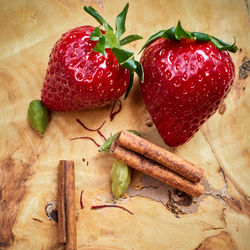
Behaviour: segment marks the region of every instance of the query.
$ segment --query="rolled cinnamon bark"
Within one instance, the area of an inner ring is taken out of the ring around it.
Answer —
[[[75,181],[74,166],[74,162],[69,160],[67,165],[66,163],[66,219],[67,225],[66,229],[67,237],[66,246],[66,250],[75,250],[76,248],[76,216],[75,195]]]
[[[171,171],[151,160],[141,155],[129,150],[119,146],[116,139],[112,144],[109,152],[112,156],[125,163],[129,166],[135,169],[151,176],[154,178],[159,180],[171,186],[189,194],[195,197],[199,196],[203,193],[204,189],[202,185],[194,183]]]
[[[59,243],[63,243],[66,244],[66,250],[73,250],[77,249],[76,238],[76,218],[75,195],[75,182],[74,165],[74,161],[67,161],[61,160],[59,163],[59,174],[58,197],[58,239]]]
[[[59,161],[58,178],[58,190],[57,199],[58,219],[58,242],[61,243],[66,243],[66,227],[65,208],[66,203],[65,198],[65,161]]]
[[[168,168],[182,176],[196,183],[200,181],[203,176],[204,170],[199,167],[164,149],[140,137],[125,130],[123,130],[120,134],[117,142],[119,146],[131,150],[140,154]]]

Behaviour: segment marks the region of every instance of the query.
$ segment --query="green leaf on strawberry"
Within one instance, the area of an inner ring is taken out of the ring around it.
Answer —
[[[126,99],[128,96],[132,87],[134,78],[134,73],[130,73],[130,79],[128,87],[126,91],[124,99]]]
[[[129,93],[133,83],[134,72],[138,74],[140,81],[143,81],[143,69],[140,63],[134,59],[134,53],[123,49],[122,46],[123,46],[137,40],[142,39],[142,37],[138,35],[131,35],[124,38],[120,39],[123,34],[124,34],[126,30],[125,25],[126,18],[129,6],[128,2],[121,13],[117,16],[115,25],[116,29],[115,34],[112,28],[98,12],[94,8],[90,7],[84,6],[84,10],[92,16],[103,26],[105,32],[103,35],[100,28],[95,28],[91,35],[90,39],[93,41],[98,41],[94,49],[94,51],[102,53],[106,57],[105,49],[111,48],[117,60],[123,68],[129,69],[130,73],[130,83],[125,95],[125,99]]]
[[[119,38],[124,34],[126,29],[125,30],[125,25],[126,17],[129,5],[128,3],[127,3],[122,12],[117,16],[116,21],[116,35],[117,39],[121,39]]]
[[[193,32],[192,34],[195,38],[196,41],[209,42],[211,39],[209,35],[205,33],[197,32]]]
[[[123,46],[137,40],[142,39],[142,37],[138,35],[130,35],[126,37],[121,40],[120,41],[120,45]]]
[[[133,52],[132,52],[118,48],[114,47],[113,49],[112,47],[112,50],[114,54],[117,59],[117,60],[120,64],[126,61],[133,56]]]
[[[181,40],[183,38],[191,39],[192,38],[192,34],[190,32],[186,31],[182,28],[181,23],[179,20],[177,26],[175,29],[175,37],[177,40]]]
[[[175,28],[171,28],[169,29],[164,31],[162,37],[163,38],[165,38],[169,40],[177,40],[176,37],[175,32]]]
[[[96,27],[93,32],[92,32],[90,36],[90,40],[94,41],[98,41],[102,34],[100,28],[98,27]]]
[[[93,7],[89,6],[90,7],[84,6],[84,10],[96,19],[100,24],[104,26],[105,30],[113,30],[113,29],[104,19]]]
[[[137,67],[137,65],[136,65],[134,57],[133,57],[128,60],[121,63],[121,65],[125,68],[126,68],[130,69],[130,73],[134,73],[136,71]]]
[[[225,50],[227,50],[234,53],[237,51],[237,47],[235,46],[236,42],[235,36],[234,39],[234,43],[231,45],[228,44],[215,37],[210,37],[211,42],[215,45],[215,47],[221,50],[227,51]]]
[[[136,66],[136,70],[135,70],[137,74],[138,75],[141,82],[145,81],[144,80],[144,73],[143,68],[141,64],[142,63],[140,63],[137,61],[135,61]]]
[[[156,33],[150,37],[149,38],[142,48],[139,53],[144,49],[151,43],[157,39],[162,38],[175,41],[181,40],[182,38],[193,39],[197,41],[206,42],[207,42],[211,41],[216,48],[220,50],[229,51],[233,53],[237,52],[237,47],[235,46],[236,42],[235,37],[234,39],[234,43],[231,45],[227,43],[226,43],[219,39],[213,36],[211,36],[205,33],[197,32],[191,32],[184,30],[182,26],[180,21],[178,21],[176,28],[172,27],[172,28],[166,30],[162,30]]]
[[[94,48],[93,51],[102,53],[105,57],[106,55],[105,48],[106,40],[105,42],[105,37],[101,36],[98,40],[98,42]]]

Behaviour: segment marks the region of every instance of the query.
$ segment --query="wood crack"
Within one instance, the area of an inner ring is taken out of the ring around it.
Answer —
[[[39,219],[35,218],[32,218],[32,220],[42,223],[43,223],[43,221]]]
[[[221,230],[226,228],[224,227],[209,227],[211,228],[206,228],[202,231],[218,230]]]
[[[220,190],[218,190],[214,189],[208,182],[209,187],[207,191],[206,189],[205,195],[210,195],[215,198],[219,198],[218,197],[225,202],[226,202],[224,198],[222,197],[226,197],[230,199],[232,198],[227,194],[228,187],[227,180],[227,179],[223,166],[214,149],[206,135],[202,130],[202,133],[209,146],[214,157],[219,167],[219,171],[222,175],[224,182],[224,187]]]
[[[248,198],[249,198],[244,192],[237,184],[234,179],[230,178],[230,184],[232,184],[239,196],[237,199],[228,194],[228,177],[221,161],[217,155],[212,145],[206,135],[204,131],[202,131],[202,133],[208,144],[214,156],[214,157],[218,164],[219,168],[219,172],[221,173],[224,180],[224,187],[220,190],[218,190],[214,189],[207,181],[207,188],[205,191],[205,195],[210,195],[216,199],[218,199],[224,203],[229,207],[234,210],[238,212],[244,213],[250,216],[249,207],[250,209],[250,203]]]
[[[151,185],[149,186],[144,186],[140,189],[142,190],[143,189],[158,189],[159,187],[160,186],[155,186]]]

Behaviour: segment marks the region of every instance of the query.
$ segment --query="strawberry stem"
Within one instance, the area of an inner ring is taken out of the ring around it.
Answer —
[[[150,37],[149,38],[142,48],[139,53],[152,42],[160,38],[165,38],[165,39],[177,41],[183,39],[181,38],[193,39],[197,41],[206,42],[212,42],[215,47],[220,50],[226,50],[234,53],[239,49],[235,46],[236,42],[236,40],[234,37],[234,43],[231,45],[227,43],[226,43],[219,39],[213,36],[211,36],[205,33],[197,32],[191,32],[184,30],[182,26],[180,21],[178,21],[176,28],[173,27],[167,30],[162,30],[156,33]]]

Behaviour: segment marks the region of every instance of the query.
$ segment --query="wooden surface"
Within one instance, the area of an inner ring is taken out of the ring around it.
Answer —
[[[14,1],[0,0],[0,7],[0,103],[1,107],[0,130],[1,137],[0,144],[0,249],[58,249],[57,240],[57,224],[48,218],[45,212],[45,207],[48,202],[56,200],[57,190],[57,166],[60,159],[75,160],[76,192],[76,206],[78,210],[77,231],[78,249],[241,249],[249,249],[250,223],[250,133],[249,124],[250,98],[249,77],[245,68],[240,74],[246,78],[239,77],[239,69],[243,61],[250,57],[249,39],[250,34],[247,2],[243,0],[180,0],[176,1],[144,0],[130,1],[127,24],[127,34],[141,34],[145,39],[127,47],[138,51],[149,36],[158,30],[175,26],[179,18],[187,30],[207,32],[231,43],[235,35],[240,51],[232,55],[236,68],[236,77],[232,90],[219,112],[215,114],[189,142],[182,146],[170,150],[175,153],[205,169],[205,194],[198,199],[193,200],[188,197],[179,197],[172,188],[134,172],[133,180],[126,199],[118,202],[135,213],[131,215],[122,210],[109,208],[97,211],[89,208],[95,204],[102,204],[111,200],[109,174],[113,160],[109,155],[98,152],[98,148],[90,141],[70,141],[70,138],[84,135],[94,137],[100,143],[104,142],[97,133],[85,131],[74,119],[78,118],[88,126],[95,129],[106,119],[102,132],[106,137],[122,129],[134,129],[140,131],[144,137],[157,144],[166,148],[155,127],[150,125],[150,118],[144,106],[136,80],[130,97],[123,104],[122,110],[111,123],[109,117],[111,106],[97,110],[65,113],[52,112],[52,117],[45,136],[41,137],[31,129],[27,121],[27,110],[29,102],[33,99],[39,98],[51,48],[61,34],[71,28],[86,24],[96,25],[96,21],[82,10],[83,3],[97,8],[113,24],[116,16],[127,2],[106,0],[84,1],[76,0]],[[80,192],[84,190],[83,197],[84,209],[80,209]]]

